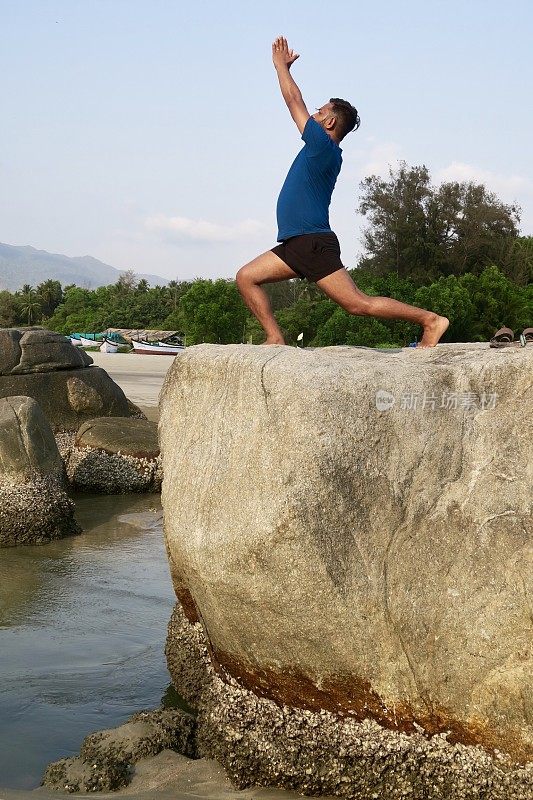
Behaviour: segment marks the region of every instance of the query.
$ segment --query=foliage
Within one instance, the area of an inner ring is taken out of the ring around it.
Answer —
[[[188,345],[204,342],[224,343],[241,342],[261,343],[265,340],[262,328],[243,303],[234,281],[219,279],[176,282],[166,287],[149,287],[141,283],[126,287],[122,282],[92,290],[75,286],[51,287],[49,282],[14,293],[0,290],[0,325],[6,327],[17,325],[40,324],[62,333],[103,331],[108,327],[143,329],[176,330],[185,335]],[[369,295],[394,297],[399,300],[446,315],[451,323],[443,341],[487,341],[497,328],[505,324],[517,332],[533,324],[533,283],[522,287],[511,280],[495,265],[489,265],[479,274],[441,276],[434,282],[416,287],[412,281],[398,276],[396,272],[379,275],[362,268],[349,271],[358,287]],[[351,316],[324,295],[315,284],[295,280],[264,286],[268,294],[274,289],[272,301],[276,317],[288,344],[296,345],[302,332],[304,346],[356,345],[402,347],[421,334],[420,327],[407,322]],[[61,298],[49,316],[44,312]]]
[[[498,263],[505,274],[519,284],[525,284],[533,261],[531,250],[525,245],[517,246],[520,210],[517,206],[504,204],[484,186],[468,182],[445,182],[438,187],[432,186],[429,172],[425,166],[408,167],[403,161],[396,171],[390,168],[388,180],[372,175],[361,183],[362,197],[359,206],[360,213],[368,218],[369,224],[364,234],[366,254],[360,265],[380,276],[393,271],[401,278],[410,277],[417,285],[430,283],[441,276],[462,275],[468,272],[478,276],[488,264]]]
[[[51,315],[63,299],[63,290],[59,281],[49,279],[39,284],[36,288],[36,293],[40,299],[43,315],[47,316]]]
[[[453,341],[473,341],[474,337],[471,328],[474,317],[474,305],[466,287],[462,286],[461,279],[454,276],[445,277],[440,277],[438,281],[427,286],[420,287],[416,292],[414,304],[420,307],[428,308],[450,319],[450,326],[447,332],[447,339]]]
[[[201,279],[194,282],[190,288],[180,299],[180,305],[181,317],[188,344],[197,344],[203,342],[214,342],[224,344],[242,342],[248,312],[242,301],[235,282],[222,279],[214,281]]]
[[[389,327],[379,320],[374,318],[366,318],[358,316],[351,316],[338,307],[322,327],[318,334],[313,341],[313,345],[318,346],[347,345],[370,346],[388,346],[399,345],[399,342],[391,341],[393,335]]]
[[[293,306],[278,311],[275,316],[281,329],[283,330],[288,344],[296,344],[298,335],[303,332],[304,346],[315,341],[316,336],[322,325],[326,322],[337,307],[330,299],[321,299],[314,301],[306,297],[301,297]]]
[[[17,305],[15,296],[5,289],[0,292],[0,327],[12,327],[18,323],[19,321],[17,310]]]
[[[469,274],[462,277],[461,282],[467,291],[473,304],[473,309],[470,319],[470,327],[471,335],[469,340],[485,341],[487,330],[495,330],[505,325],[518,332],[533,325],[533,284],[523,287],[518,286],[501,273],[497,266],[493,265],[485,269],[477,281]]]
[[[27,324],[30,326],[36,321],[40,314],[42,307],[39,297],[32,290],[22,296],[20,306],[19,305],[20,313]]]

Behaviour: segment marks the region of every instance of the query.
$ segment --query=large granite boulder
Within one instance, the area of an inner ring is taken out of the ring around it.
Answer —
[[[131,416],[139,414],[139,410],[129,402],[120,388],[102,368],[92,366],[92,359],[82,350],[73,346],[66,337],[43,329],[0,329],[0,398],[16,395],[24,395],[32,397],[38,402],[55,432],[77,430],[82,423],[98,416]]]
[[[38,404],[30,397],[18,396],[0,399],[0,546],[11,546],[19,544],[39,544],[80,531],[74,519],[74,505],[67,495],[64,465],[58,450],[51,427]]]
[[[161,467],[157,423],[143,419],[123,417],[99,417],[84,423],[79,429],[66,459],[67,475],[72,485],[78,490],[112,494],[138,492],[159,492],[161,485]]]
[[[307,350],[280,346],[202,345],[191,348],[170,367],[161,396],[160,440],[164,475],[162,496],[166,538],[175,589],[195,638],[201,625],[212,666],[232,691],[309,713],[320,729],[321,714],[375,723],[397,732],[447,735],[451,743],[502,751],[510,762],[526,762],[532,754],[531,614],[527,599],[531,588],[531,490],[533,463],[530,403],[533,347],[493,351],[481,343],[388,352],[348,347]],[[224,691],[217,691],[219,708],[205,711],[219,758],[235,772],[235,695],[224,709]],[[267,715],[259,713],[238,731],[247,740],[249,763],[266,766],[269,756]],[[502,797],[522,797],[504,787]],[[172,673],[178,689],[181,675]]]

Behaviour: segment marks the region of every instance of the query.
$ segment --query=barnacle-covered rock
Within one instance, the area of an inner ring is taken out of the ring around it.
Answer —
[[[0,399],[0,546],[10,546],[24,544],[40,544],[80,531],[74,519],[74,506],[66,492],[67,487],[64,466],[50,426],[40,407],[31,397],[15,396]]]
[[[161,465],[157,435],[157,424],[143,419],[120,417],[102,417],[88,421],[81,426],[72,442],[67,458],[67,474],[72,485],[78,490],[112,494],[135,492],[156,492],[160,490],[161,482]]]

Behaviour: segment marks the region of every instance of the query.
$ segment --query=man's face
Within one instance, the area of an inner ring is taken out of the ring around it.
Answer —
[[[331,103],[327,103],[315,111],[317,112],[311,116],[320,124],[324,124],[333,114],[333,108]]]

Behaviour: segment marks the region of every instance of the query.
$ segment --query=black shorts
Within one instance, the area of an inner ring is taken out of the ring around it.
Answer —
[[[340,269],[344,268],[340,256],[340,246],[337,236],[332,232],[325,233],[313,233],[295,236],[285,240],[271,250],[302,279],[315,282]]]

